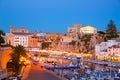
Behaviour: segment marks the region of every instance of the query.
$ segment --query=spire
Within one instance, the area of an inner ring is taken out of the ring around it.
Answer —
[[[14,28],[13,24],[10,24],[10,32],[11,34]]]

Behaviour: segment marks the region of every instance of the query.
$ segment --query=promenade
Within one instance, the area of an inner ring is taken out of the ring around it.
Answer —
[[[59,80],[59,78],[53,74],[40,67],[41,66],[32,64],[31,67],[26,68],[23,74],[23,76],[22,80]]]

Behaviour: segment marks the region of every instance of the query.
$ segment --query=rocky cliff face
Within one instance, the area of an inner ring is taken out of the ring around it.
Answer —
[[[76,52],[81,53],[92,53],[90,54],[94,53],[94,51],[95,45],[99,43],[104,41],[105,35],[99,34],[85,34],[83,35],[78,35],[77,38],[78,39],[76,39],[71,42],[67,43],[59,42],[58,44],[54,44],[54,43],[53,41],[51,45],[54,45],[55,48],[52,50],[57,49],[64,51]]]

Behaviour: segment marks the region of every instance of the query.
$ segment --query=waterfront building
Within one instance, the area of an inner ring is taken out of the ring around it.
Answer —
[[[120,55],[120,42],[118,42],[115,40],[109,40],[106,42],[101,42],[101,43],[96,45],[95,48],[95,55],[100,58],[100,57],[103,58],[104,57],[105,59],[105,56],[110,57],[110,56],[115,57],[119,57]]]

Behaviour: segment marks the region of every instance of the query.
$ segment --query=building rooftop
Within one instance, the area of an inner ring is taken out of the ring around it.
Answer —
[[[15,32],[11,34],[18,35],[32,35],[34,33],[21,33]]]

